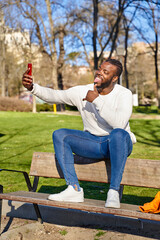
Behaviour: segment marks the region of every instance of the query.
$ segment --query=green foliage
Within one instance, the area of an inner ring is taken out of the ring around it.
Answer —
[[[96,235],[96,237],[100,237],[104,235],[105,233],[105,232],[101,230],[100,229]]]
[[[63,236],[65,236],[68,232],[65,230],[60,230],[59,233]]]
[[[71,111],[78,111],[77,107],[75,106],[65,105],[65,109]]]
[[[83,124],[80,116],[73,116],[61,115],[50,113],[36,113],[38,114],[19,112],[0,112],[0,168],[6,168],[26,171],[29,173],[32,156],[34,151],[47,152],[53,152],[54,150],[52,140],[52,132],[60,128],[67,128],[83,130]],[[131,119],[130,122],[131,129],[135,134],[137,138],[137,143],[133,146],[133,151],[130,157],[137,158],[160,159],[160,120]],[[151,200],[156,194],[158,190],[156,189],[138,188],[125,186],[122,202],[127,202],[134,204],[141,204]],[[10,173],[2,171],[0,173],[0,182],[4,187],[4,192],[8,192],[20,190],[27,190],[26,184],[23,175],[18,173]],[[87,198],[105,200],[109,185],[99,183],[85,182],[80,182],[81,185],[84,189],[86,199]],[[39,192],[52,193],[60,192],[66,188],[64,179],[40,178],[38,189]],[[31,177],[31,181],[33,181],[33,177]]]
[[[53,112],[53,105],[52,105],[45,103],[43,104],[36,104],[36,108],[37,112],[46,112],[44,111],[48,112],[51,111],[49,112]]]
[[[137,113],[150,114],[159,114],[160,113],[158,107],[154,106],[134,106],[133,109],[133,113]]]
[[[36,106],[37,112],[53,112],[53,105],[52,105],[45,103],[43,104],[37,104]],[[78,107],[72,106],[66,104],[64,105],[65,109],[65,110],[74,111],[78,111],[77,108]],[[58,110],[58,105],[57,107],[57,112]]]
[[[133,113],[151,114],[160,114],[158,107],[154,106],[134,106],[133,109]],[[37,109],[37,112],[41,112],[45,111],[48,112],[50,112],[48,111],[53,112],[53,105],[52,105],[46,103],[42,104],[38,104],[36,105]],[[65,105],[65,110],[74,111],[78,111],[77,107],[73,106],[72,106],[65,104],[64,107]]]

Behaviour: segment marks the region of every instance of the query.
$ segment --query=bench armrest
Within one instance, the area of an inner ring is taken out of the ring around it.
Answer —
[[[31,184],[31,181],[30,181],[28,173],[24,171],[15,170],[7,169],[0,169],[0,173],[2,171],[6,171],[13,172],[22,173],[24,176],[27,186],[29,191],[33,191],[33,188]]]

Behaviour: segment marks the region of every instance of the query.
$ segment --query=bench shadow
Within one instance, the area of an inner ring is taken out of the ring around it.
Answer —
[[[9,220],[1,233],[2,234],[8,231],[13,221],[14,217],[10,216]],[[15,206],[12,205],[12,201],[9,200],[8,202],[8,206],[12,207],[11,208],[11,211],[9,212],[14,212],[15,210]]]
[[[121,203],[125,203],[135,205],[139,205],[139,206],[144,204],[145,203],[151,202],[153,199],[152,197],[148,197],[144,196],[146,197],[142,196],[130,195],[123,194],[123,196],[121,202]]]
[[[66,189],[66,185],[58,186],[50,186],[46,185],[48,186],[42,185],[37,192],[41,193],[45,193],[52,194],[59,193],[64,190]]]
[[[137,236],[141,236],[150,238],[155,239],[159,239],[158,237],[160,233],[160,222],[153,221],[141,219],[135,219],[107,214],[102,214],[82,211],[80,210],[60,208],[54,207],[43,206],[39,205],[42,216],[44,222],[52,224],[61,225],[68,227],[78,227],[82,228],[107,230],[107,231],[118,232],[126,234],[129,234]],[[10,210],[7,214],[7,217],[9,217],[9,221],[4,228],[1,234],[2,234],[8,231],[11,225],[14,218],[37,220],[33,205],[25,203],[18,207],[13,205],[16,203],[8,200],[8,205],[10,206]],[[49,188],[53,188],[51,185]],[[63,187],[63,186],[58,189]]]

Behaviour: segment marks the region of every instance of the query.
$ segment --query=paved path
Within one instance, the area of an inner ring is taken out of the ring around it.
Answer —
[[[158,115],[157,113],[157,115],[143,114],[138,113],[134,114],[134,112],[131,117],[133,119],[155,119],[160,120],[160,114]]]

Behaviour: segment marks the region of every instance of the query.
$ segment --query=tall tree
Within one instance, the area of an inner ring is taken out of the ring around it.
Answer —
[[[64,45],[63,41],[65,36],[64,31],[65,30],[61,31],[63,23],[61,21],[62,16],[58,16],[57,12],[61,6],[58,1],[45,0],[41,1],[35,0],[7,0],[8,4],[8,7],[14,6],[14,11],[20,12],[21,16],[17,21],[17,25],[21,26],[22,28],[26,28],[26,22],[28,23],[28,27],[30,27],[30,31],[32,35],[32,40],[38,43],[41,52],[48,55],[51,60],[52,64],[52,79],[54,89],[62,88],[63,84],[62,73],[60,73],[60,69],[63,67],[64,61]],[[59,44],[57,43],[59,38]],[[63,47],[63,52],[62,50]],[[19,24],[18,21],[19,20]]]
[[[128,57],[128,47],[129,33],[131,30],[132,23],[136,15],[136,13],[139,7],[140,3],[139,2],[134,5],[133,4],[132,11],[128,13],[129,17],[128,17],[124,11],[123,16],[123,26],[125,35],[124,42],[124,47],[125,51],[124,58],[124,75],[126,86],[128,89],[129,87],[128,71],[127,67]]]
[[[134,0],[118,0],[118,5],[116,0],[111,1],[107,0],[90,0],[85,2],[85,6],[82,1],[81,7],[73,9],[70,15],[70,20],[72,31],[72,33],[81,43],[86,60],[92,69],[96,70],[99,65],[103,59],[104,51],[110,51],[109,57],[111,57],[113,53],[117,46],[117,42],[119,35],[119,30],[120,30],[123,13],[130,5]],[[93,51],[94,66],[92,66],[90,56],[88,58],[88,52]]]
[[[158,0],[146,0],[146,4],[143,5],[140,10],[141,10],[141,18],[142,16],[145,20],[147,25],[147,29],[146,30],[144,26],[142,29],[142,27],[134,25],[135,28],[138,32],[143,40],[148,43],[149,48],[150,48],[153,53],[154,59],[155,76],[156,84],[156,93],[158,102],[158,106],[160,109],[160,83],[158,67],[158,52],[159,46],[160,26],[160,13],[159,15],[160,9],[160,5]],[[148,26],[151,31],[152,31],[154,38],[154,43],[152,38],[149,37],[151,36],[145,33],[148,32]]]
[[[4,18],[3,13],[1,7],[0,10],[0,53],[1,51],[0,58],[0,69],[1,75],[0,73],[1,85],[1,95],[3,98],[6,94],[5,93],[5,39],[4,34],[5,34],[4,30],[5,32],[4,25]]]
[[[93,45],[94,61],[94,68],[95,70],[98,69],[98,64],[97,49],[97,38],[98,36],[97,37],[98,32],[97,34],[98,20],[98,7],[99,1],[97,0],[93,0]]]
[[[60,25],[58,30],[59,38],[59,56],[57,64],[57,68],[58,82],[58,87],[59,89],[63,89],[64,85],[63,84],[63,72],[64,60],[65,62],[64,58],[65,54],[64,45],[64,38],[66,33],[65,28],[65,26],[64,25]]]

